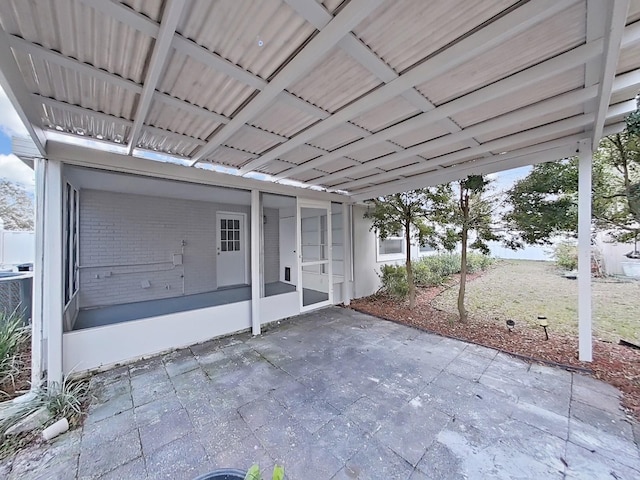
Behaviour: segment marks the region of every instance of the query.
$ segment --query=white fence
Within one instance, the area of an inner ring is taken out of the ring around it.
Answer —
[[[9,231],[0,229],[0,266],[5,267],[11,267],[25,263],[33,263],[35,258],[35,233],[24,231]]]

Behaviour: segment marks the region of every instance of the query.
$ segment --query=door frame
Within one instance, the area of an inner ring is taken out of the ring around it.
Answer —
[[[242,212],[224,211],[216,211],[216,225],[215,229],[216,239],[216,243],[215,247],[216,251],[216,257],[218,256],[218,248],[220,248],[220,228],[219,215],[236,215],[242,217],[241,224],[241,230],[245,239],[240,241],[243,246],[244,250],[244,262],[245,266],[244,273],[244,285],[250,285],[250,265],[249,263],[250,259],[249,255],[250,243],[250,235],[247,234],[247,214]],[[218,273],[218,262],[216,258],[216,289],[220,288]],[[222,287],[225,288],[229,286],[225,285]]]
[[[296,217],[297,257],[298,280],[296,288],[299,294],[300,313],[316,309],[333,304],[333,281],[332,266],[333,262],[332,255],[332,236],[331,213],[331,201],[317,201],[298,198],[297,199]],[[327,213],[327,260],[304,264],[302,260],[302,221],[301,208],[314,208],[325,209]],[[306,265],[323,264],[327,263],[328,289],[328,300],[305,306],[303,300],[304,280],[303,282],[302,268]]]

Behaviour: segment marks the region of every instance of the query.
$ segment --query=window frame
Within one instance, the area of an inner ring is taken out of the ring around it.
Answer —
[[[381,253],[380,248],[382,240],[381,241],[380,237],[377,231],[375,236],[376,250],[376,257],[378,262],[385,261],[397,260],[401,260],[406,258],[406,241],[404,235],[404,228],[396,235],[392,235],[388,236],[384,241],[391,240],[401,240],[401,252],[397,253]]]
[[[78,264],[79,260],[79,203],[80,205],[79,191],[70,183],[65,180],[63,191],[63,276],[63,302],[66,309],[77,294],[79,289],[79,268]]]

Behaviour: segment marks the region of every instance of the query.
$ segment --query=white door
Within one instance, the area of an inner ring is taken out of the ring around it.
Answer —
[[[226,286],[248,284],[246,269],[247,265],[247,254],[245,230],[246,215],[236,213],[216,212],[217,234],[217,253],[216,262],[217,284],[218,288]]]

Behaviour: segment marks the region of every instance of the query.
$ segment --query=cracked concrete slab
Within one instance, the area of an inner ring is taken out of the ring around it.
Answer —
[[[640,427],[620,409],[620,391],[597,380],[557,368],[527,363],[491,349],[433,335],[346,309],[330,308],[282,321],[255,338],[245,333],[203,343],[97,374],[90,379],[92,399],[83,427],[62,435],[53,442],[32,447],[0,465],[0,474],[9,479],[191,479],[215,468],[232,467],[245,469],[255,462],[269,470],[275,462],[283,462],[289,480],[390,479],[418,480],[433,479],[531,478],[568,479],[599,478],[640,479],[640,452],[636,443]]]

